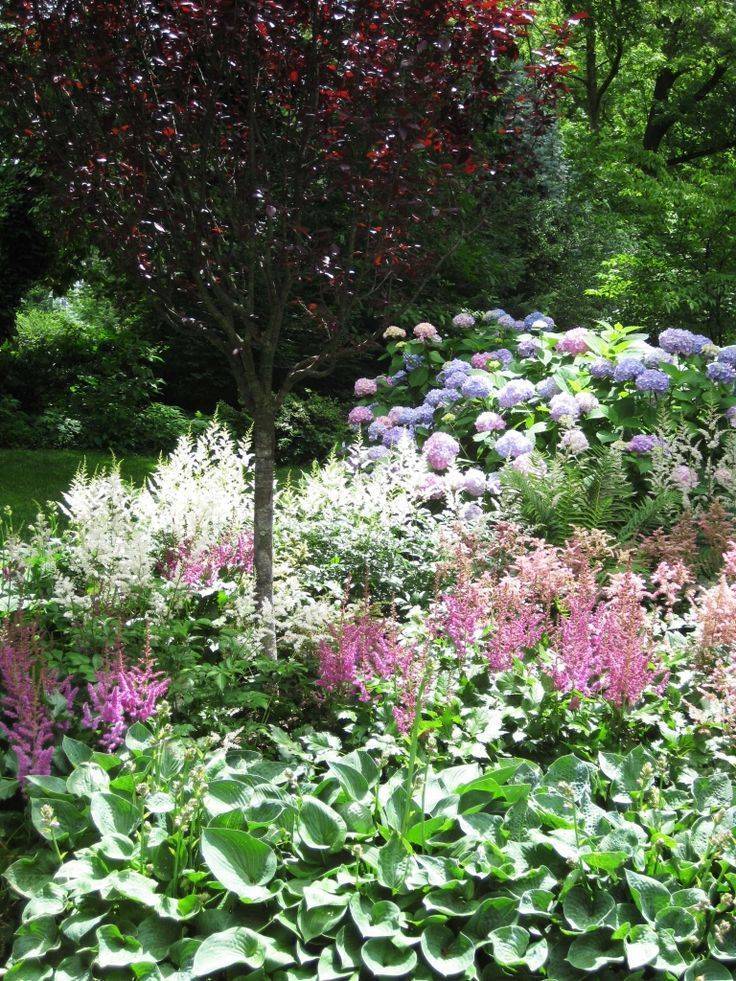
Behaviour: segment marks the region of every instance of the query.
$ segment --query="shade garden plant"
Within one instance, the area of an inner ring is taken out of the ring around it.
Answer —
[[[356,381],[355,444],[276,492],[274,611],[279,659],[263,658],[253,572],[253,463],[247,439],[237,444],[220,425],[184,438],[143,487],[131,487],[116,473],[78,475],[63,499],[64,525],[41,516],[25,540],[9,538],[2,551],[2,825],[7,832],[5,977],[434,978],[731,978],[736,960],[736,801],[733,788],[736,691],[736,559],[733,352],[691,332],[663,330],[655,342],[616,324],[561,331],[538,312],[520,322],[498,311],[459,314],[450,325],[387,329],[387,375]]]

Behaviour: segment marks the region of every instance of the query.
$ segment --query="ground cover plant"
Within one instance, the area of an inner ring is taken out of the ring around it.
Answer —
[[[8,538],[2,552],[2,721],[7,977],[248,977],[257,978],[478,977],[730,978],[734,962],[736,690],[736,527],[732,486],[724,471],[733,452],[733,380],[726,380],[729,351],[676,333],[677,355],[624,328],[602,326],[571,334],[534,321],[535,358],[479,359],[505,326],[498,311],[485,325],[466,313],[440,330],[419,324],[416,343],[388,333],[393,383],[357,381],[366,402],[350,418],[368,436],[275,490],[275,622],[278,659],[263,657],[253,575],[253,462],[247,438],[237,443],[221,424],[184,438],[141,487],[128,484],[117,471],[77,475],[62,499],[63,525],[37,523],[29,536]],[[665,385],[657,398],[614,374],[636,357],[658,357]],[[557,419],[537,384],[549,376],[571,401]],[[507,461],[494,443],[505,431],[535,442]],[[403,419],[434,391],[460,393],[437,411]],[[502,393],[524,381],[535,394],[504,408]],[[507,423],[482,441],[475,422],[491,414]],[[572,400],[594,388],[596,404],[573,415]],[[607,378],[594,380],[589,365],[608,354]],[[566,435],[579,430],[589,445],[571,452]],[[365,411],[402,429],[393,439]]]

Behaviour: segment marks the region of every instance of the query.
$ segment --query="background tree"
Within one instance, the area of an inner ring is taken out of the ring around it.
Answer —
[[[3,18],[10,23],[2,38],[9,102],[19,131],[38,155],[65,224],[86,221],[100,250],[140,274],[177,330],[202,334],[221,351],[234,377],[240,400],[254,418],[256,575],[257,600],[264,609],[271,601],[274,450],[274,418],[280,402],[296,383],[331,371],[344,355],[355,352],[358,325],[364,342],[381,327],[396,284],[413,273],[419,283],[480,222],[466,202],[510,164],[516,139],[543,131],[549,102],[559,89],[566,68],[555,48],[544,48],[523,64],[520,50],[534,18],[522,2],[450,0],[256,0],[247,4],[231,0],[110,3],[85,0],[4,3]],[[309,352],[276,376],[277,353],[297,335]],[[433,221],[434,248],[418,249],[419,229]]]

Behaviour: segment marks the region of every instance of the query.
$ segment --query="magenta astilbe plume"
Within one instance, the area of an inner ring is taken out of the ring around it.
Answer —
[[[0,676],[3,692],[0,702],[2,709],[0,731],[4,734],[17,758],[18,778],[22,784],[29,774],[50,775],[51,761],[58,738],[68,727],[68,720],[54,718],[49,699],[54,695],[61,695],[66,703],[67,711],[71,711],[76,690],[68,679],[60,682],[55,672],[48,669],[34,645],[32,627],[24,626],[16,629],[7,638],[0,640]]]
[[[82,706],[82,724],[86,727],[100,732],[99,743],[106,751],[111,752],[123,743],[126,731],[134,722],[144,722],[155,713],[159,700],[165,696],[171,680],[155,669],[148,642],[143,659],[139,664],[128,664],[122,649],[118,648],[105,665],[97,672],[95,682],[87,685],[88,701]]]
[[[188,543],[182,543],[169,553],[164,563],[164,574],[167,579],[180,582],[192,587],[211,586],[225,573],[252,573],[254,560],[254,544],[253,535],[249,533],[241,533],[232,540],[227,540],[193,551]]]
[[[489,666],[494,670],[504,670],[510,667],[515,659],[522,659],[527,652],[538,643],[545,631],[547,624],[545,615],[518,579],[504,577],[494,588],[492,593],[493,625],[486,651]]]
[[[598,601],[598,591],[592,577],[586,577],[586,581],[580,584],[580,588],[572,591],[568,599],[569,607],[568,615],[560,618],[551,637],[556,656],[551,675],[556,688],[565,693],[574,692],[586,695],[594,694],[599,684],[604,663],[601,647],[601,629],[604,612]]]
[[[603,606],[600,628],[600,649],[603,661],[604,677],[601,688],[604,698],[620,709],[636,704],[649,686],[660,688],[666,679],[665,672],[653,665],[653,647],[647,621],[643,600],[647,594],[641,578],[630,571],[611,578],[610,598]]]

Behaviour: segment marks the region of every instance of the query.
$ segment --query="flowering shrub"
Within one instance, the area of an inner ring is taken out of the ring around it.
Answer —
[[[651,469],[650,456],[657,449],[683,488],[683,473],[671,447],[670,431],[685,423],[695,432],[707,413],[714,431],[700,437],[701,450],[736,452],[736,379],[734,347],[719,348],[704,337],[684,330],[665,329],[654,345],[631,328],[601,324],[594,329],[556,331],[554,323],[537,312],[520,321],[497,309],[480,315],[464,313],[455,318],[448,332],[429,334],[425,323],[412,339],[388,335],[389,374],[373,379],[360,379],[355,392],[367,402],[353,409],[349,421],[379,447],[393,447],[402,439],[417,441],[433,469],[443,472],[460,456],[493,471],[502,466],[528,469],[529,464],[515,462],[536,450],[582,454],[590,448],[618,444],[627,451],[631,465],[641,474]],[[685,491],[714,492],[705,473],[691,467],[685,479]]]

